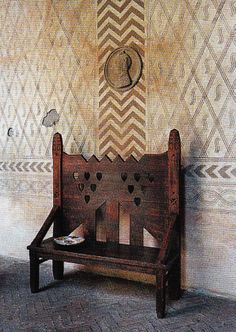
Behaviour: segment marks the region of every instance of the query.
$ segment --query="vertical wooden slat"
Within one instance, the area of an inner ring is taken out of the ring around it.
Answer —
[[[93,207],[82,213],[84,218],[83,223],[84,223],[87,235],[87,239],[88,238],[92,240],[96,240],[96,211]]]
[[[136,215],[130,215],[130,245],[143,246],[143,228],[144,226],[143,217],[140,217]]]
[[[62,207],[62,160],[63,146],[61,134],[57,133],[55,133],[53,139],[52,153],[53,157],[53,205],[56,206]],[[58,217],[57,219],[54,223],[53,232],[53,236],[56,237],[62,235],[62,224],[61,226],[62,221]]]
[[[107,201],[106,204],[106,237],[107,241],[116,242],[118,243],[119,241],[119,202],[115,201]]]
[[[62,208],[62,160],[63,146],[61,134],[55,133],[53,139],[52,153],[53,157],[53,205]],[[55,280],[59,280],[63,279],[64,262],[58,261],[53,260],[53,273]],[[62,218],[58,218],[54,221],[53,228],[53,236],[56,237],[63,235],[63,226],[62,222],[63,222]]]
[[[62,159],[62,150],[63,152],[62,138],[60,134],[56,133],[53,138],[53,145],[52,149],[53,161],[53,204],[59,206],[61,206],[61,179]]]
[[[106,242],[106,230],[105,217],[106,209],[105,211],[106,205],[104,202],[98,209],[97,208],[95,212],[96,224],[96,240],[99,241]]]
[[[178,259],[175,263],[174,267],[169,275],[169,284],[170,298],[176,299],[180,297],[181,281],[181,226],[180,205],[179,207],[180,201],[179,197],[180,195],[180,182],[181,160],[181,145],[179,133],[178,131],[174,129],[170,133],[168,149],[168,167],[169,201],[169,214],[173,213],[178,215],[177,219],[175,223],[176,233],[175,237],[174,237],[168,241],[172,241],[172,246],[176,245],[175,251],[178,255]]]
[[[179,214],[179,190],[180,166],[181,150],[179,133],[176,129],[172,129],[170,133],[168,147],[168,175],[169,197],[169,213]]]

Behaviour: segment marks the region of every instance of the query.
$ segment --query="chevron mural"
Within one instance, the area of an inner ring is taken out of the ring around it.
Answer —
[[[184,168],[184,173],[185,173],[187,177],[195,177],[207,179],[229,179],[236,178],[236,169],[235,165],[227,164],[228,163],[214,164],[210,163],[210,165],[202,164],[195,163],[195,165],[191,164]]]
[[[146,105],[145,96],[144,71],[138,84],[131,90],[127,92],[118,92],[110,88],[104,77],[104,66],[108,56],[115,49],[121,46],[132,46],[136,48],[143,60],[144,58],[145,35],[144,18],[144,0],[123,0],[119,1],[113,0],[98,0],[97,17],[97,27],[99,55],[99,151],[101,155],[108,155],[112,160],[118,153],[125,159],[131,154],[137,159],[141,157],[145,150],[146,145],[145,126],[145,115]]]
[[[16,160],[18,161],[1,161],[0,164],[0,172],[24,172],[43,173],[48,173],[52,172],[52,164],[51,160],[45,161],[31,161],[19,160],[21,161]]]

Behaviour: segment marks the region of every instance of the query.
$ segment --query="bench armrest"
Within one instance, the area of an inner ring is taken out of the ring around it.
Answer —
[[[169,217],[169,225],[166,233],[163,240],[160,250],[158,258],[158,264],[163,265],[164,265],[167,263],[169,251],[171,247],[172,243],[172,237],[174,233],[174,228],[178,215],[176,214],[171,214]]]
[[[60,216],[61,210],[59,206],[53,206],[47,218],[36,236],[29,247],[33,246],[37,246],[41,244],[42,241],[52,224],[56,219],[56,218]]]

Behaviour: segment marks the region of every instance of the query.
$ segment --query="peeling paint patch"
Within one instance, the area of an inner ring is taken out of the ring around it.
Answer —
[[[51,127],[56,124],[59,120],[59,115],[55,109],[53,109],[49,111],[43,119],[42,124],[43,126],[47,127]]]

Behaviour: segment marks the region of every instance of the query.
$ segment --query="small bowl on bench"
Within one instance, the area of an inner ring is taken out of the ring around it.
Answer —
[[[54,242],[59,245],[64,246],[73,246],[81,244],[86,240],[84,238],[80,236],[75,236],[69,235],[67,236],[63,236],[54,238]]]

